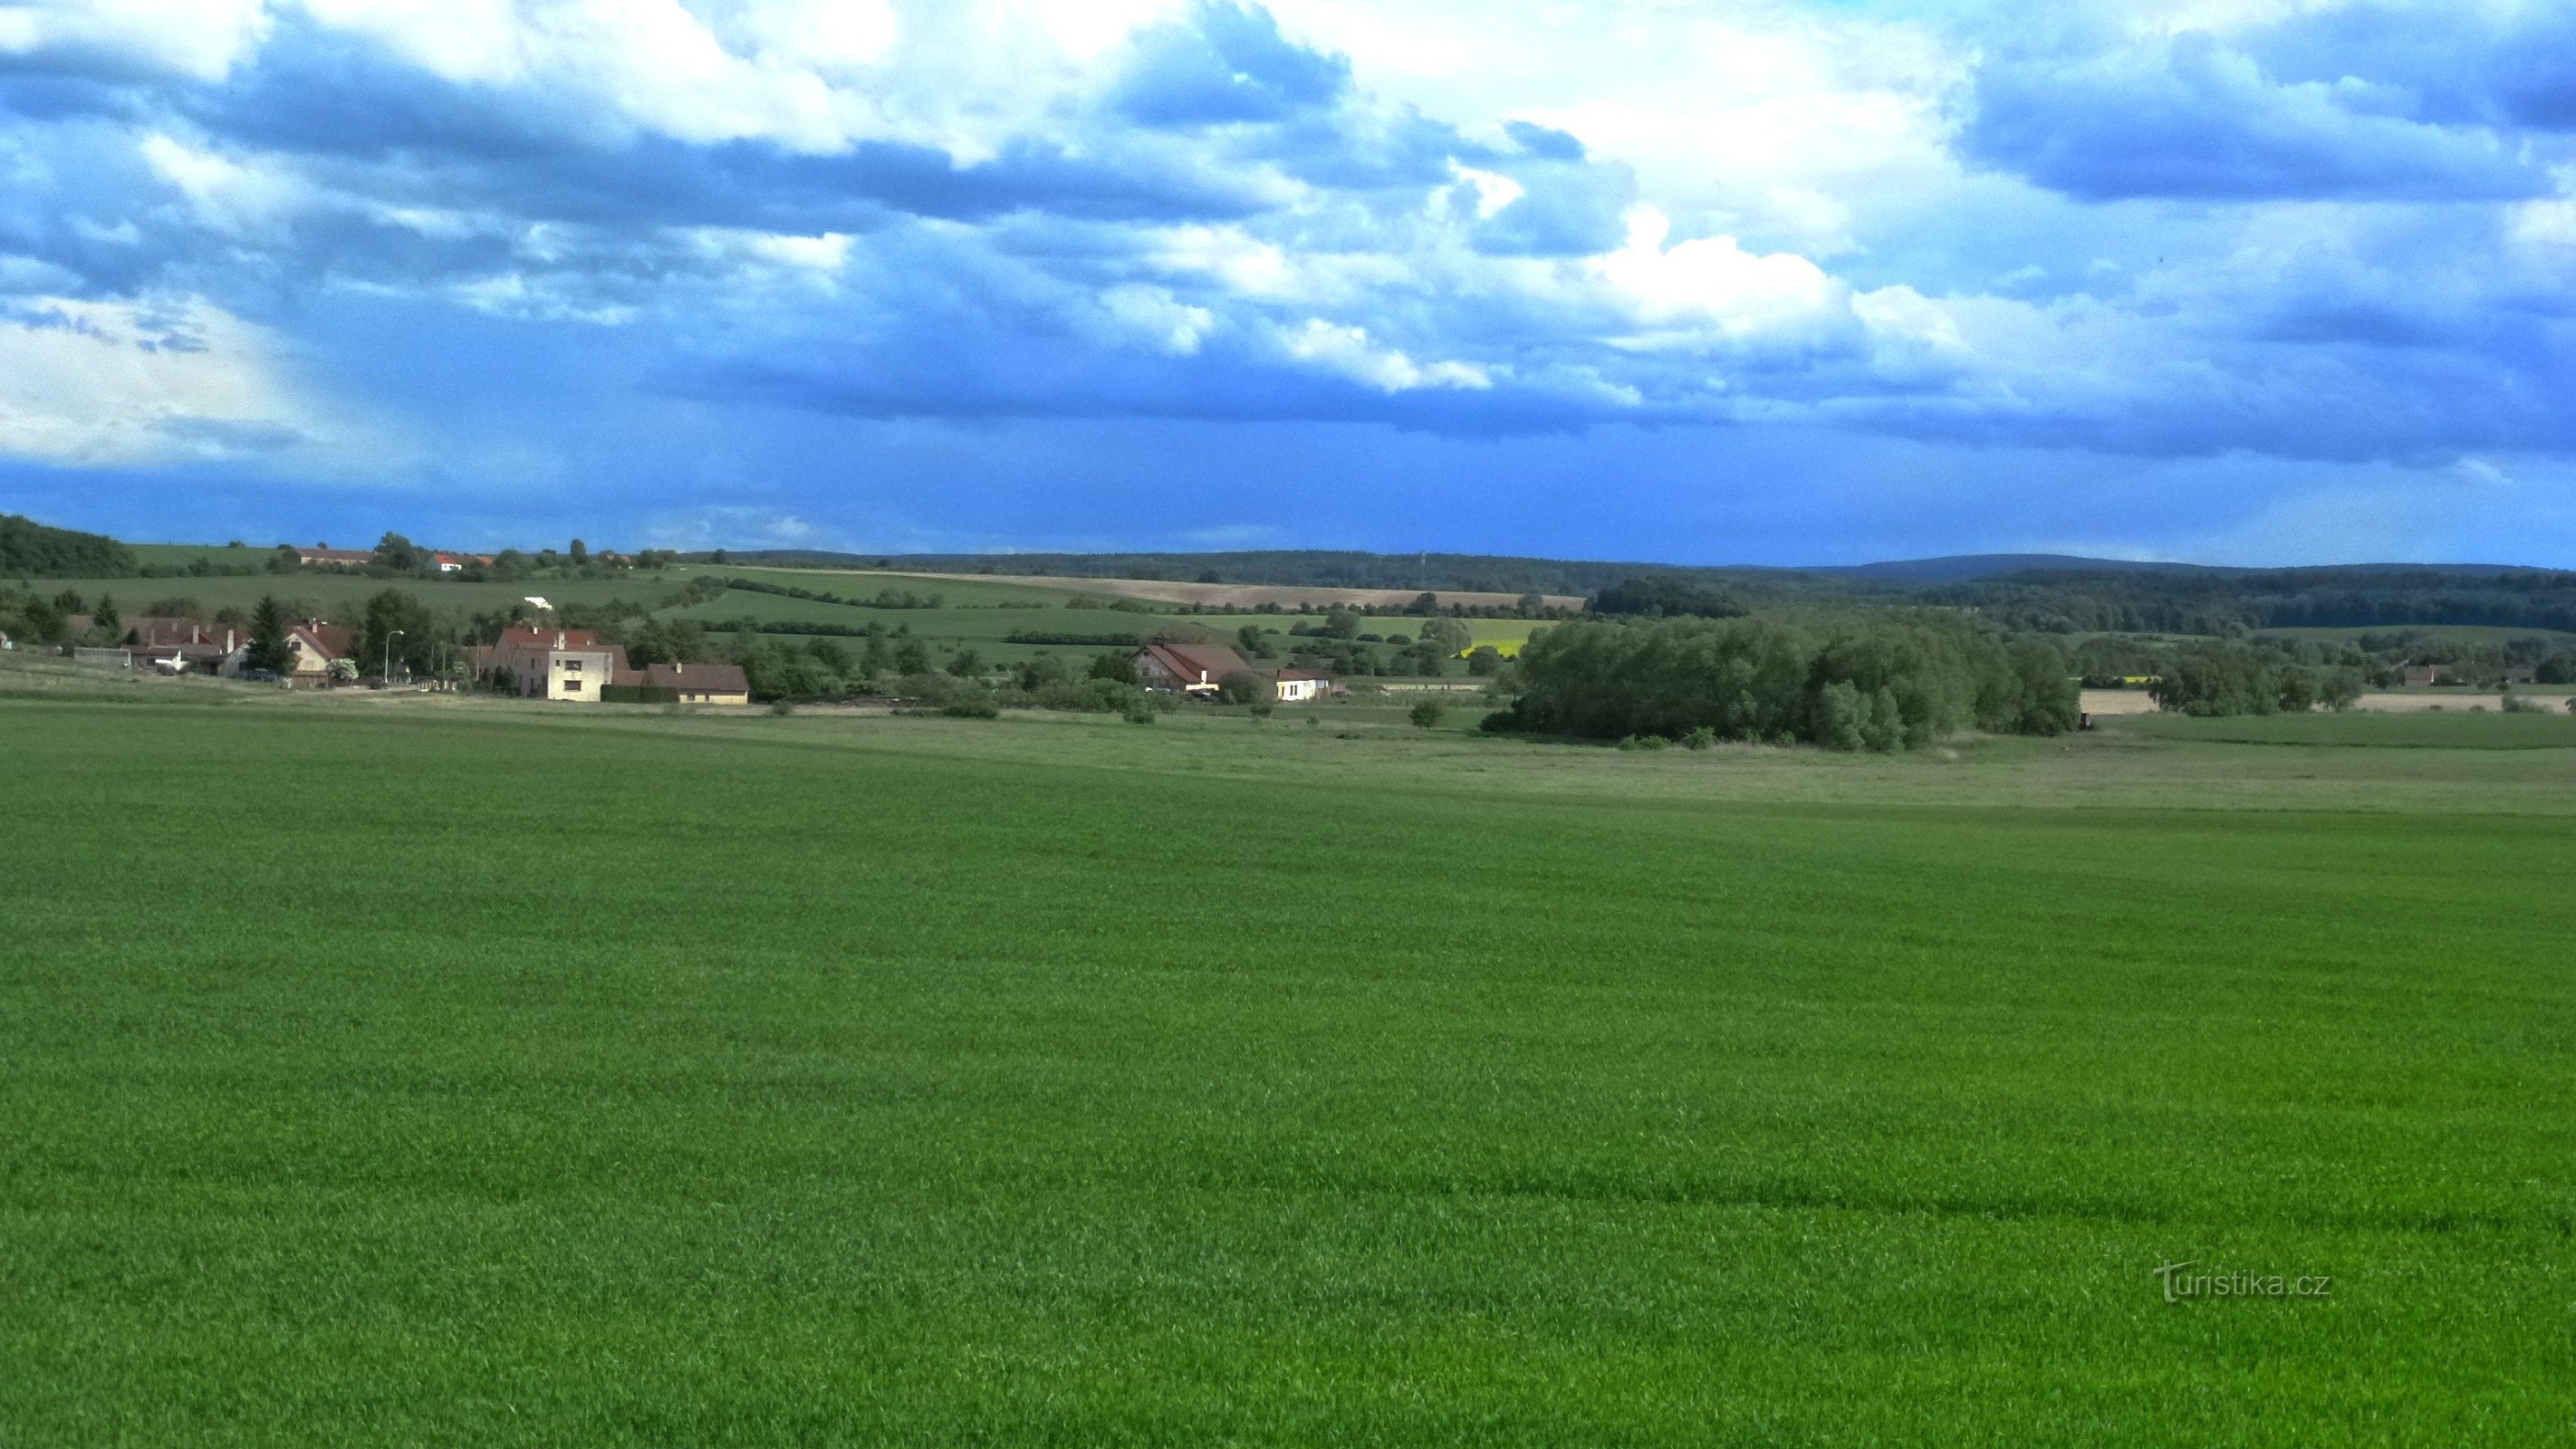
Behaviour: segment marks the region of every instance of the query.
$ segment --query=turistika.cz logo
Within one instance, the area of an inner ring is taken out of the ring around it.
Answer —
[[[2294,1276],[2218,1270],[2194,1273],[2200,1260],[2162,1263],[2152,1271],[2161,1282],[2165,1301],[2170,1304],[2192,1300],[2237,1298],[2322,1299],[2332,1297],[2332,1274]]]

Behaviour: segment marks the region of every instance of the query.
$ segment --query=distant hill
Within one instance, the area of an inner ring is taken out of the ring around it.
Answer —
[[[2238,571],[2216,566],[2050,554],[1977,554],[1882,562],[1859,565],[1814,567],[1796,571],[1834,576],[1863,578],[1910,584],[1951,583],[2034,571],[2171,572],[2225,573]]]
[[[107,536],[48,527],[18,515],[0,515],[0,575],[17,578],[93,578],[134,576],[140,568],[133,550]]]

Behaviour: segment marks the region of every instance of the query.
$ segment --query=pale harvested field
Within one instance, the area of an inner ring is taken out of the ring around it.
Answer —
[[[2079,709],[2097,716],[2144,714],[2155,712],[2156,704],[2145,690],[2101,689],[2086,689],[2081,691]]]
[[[1235,585],[1169,581],[1052,576],[907,572],[868,570],[776,570],[780,572],[855,575],[892,579],[920,579],[1036,587],[1134,599],[1235,609],[1252,609],[1268,603],[1291,609],[1310,603],[1322,608],[1337,605],[1403,606],[1418,597],[1421,590]],[[1513,593],[1433,590],[1443,604],[1459,603],[1471,606],[1514,606],[1522,596]],[[1542,596],[1548,606],[1579,610],[1586,601],[1582,596]]]

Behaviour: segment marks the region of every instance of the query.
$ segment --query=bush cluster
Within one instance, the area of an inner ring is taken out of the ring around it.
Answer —
[[[1538,634],[1517,660],[1522,692],[1516,703],[1486,720],[1489,729],[1605,739],[1802,742],[1840,749],[1890,750],[1919,747],[1943,735],[1973,729],[2004,733],[2055,734],[2075,725],[2079,695],[2062,656],[2045,645],[2027,641],[2009,645],[1963,621],[1946,616],[1891,613],[1802,620],[1665,618],[1573,623]]]
[[[2149,691],[2161,708],[2197,716],[2227,716],[2305,711],[2321,705],[2337,709],[2348,708],[2361,694],[2365,680],[2357,668],[2309,665],[2279,649],[2241,644],[2212,643],[2174,649],[2159,661],[2160,675]]]

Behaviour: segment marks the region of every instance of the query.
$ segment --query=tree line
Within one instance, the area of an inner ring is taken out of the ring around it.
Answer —
[[[2035,641],[2009,642],[1956,617],[1909,612],[1835,617],[1635,618],[1566,624],[1537,634],[1516,660],[1518,698],[1485,722],[1490,730],[1608,740],[1639,738],[1803,743],[1845,750],[1889,751],[1921,747],[1943,736],[1968,730],[2045,735],[2070,730],[2078,720],[2078,692],[2061,652]]]

